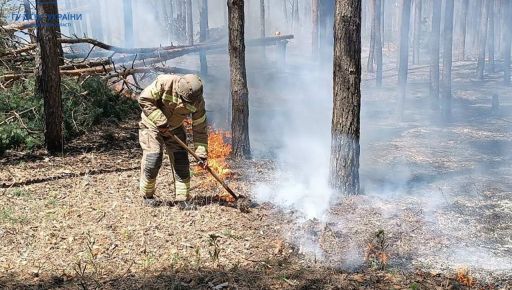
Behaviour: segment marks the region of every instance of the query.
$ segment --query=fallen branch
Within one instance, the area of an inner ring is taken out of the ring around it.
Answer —
[[[35,20],[29,20],[27,21],[16,22],[6,25],[2,26],[1,29],[9,33],[15,33],[15,32],[27,29],[32,28],[35,26],[36,22]]]
[[[131,61],[117,64],[111,59],[75,65],[72,64],[61,67],[61,74],[67,76],[97,75],[108,74],[112,72],[119,73],[116,71],[119,67],[123,69],[119,76],[128,75],[123,73],[132,69],[138,69],[151,66],[172,59],[188,54],[203,50],[207,51],[210,50],[227,49],[227,43],[216,43],[212,44],[201,44],[190,46],[169,48],[168,50],[155,51],[150,53],[143,53],[128,57],[124,57],[121,59],[126,60],[130,59]],[[276,36],[250,40],[246,42],[246,46],[258,46],[277,45],[289,39],[293,39],[294,35],[286,35],[282,36]],[[20,79],[32,75],[34,72],[25,72],[21,73],[13,73],[0,76],[0,82],[5,82]],[[146,51],[146,49],[138,49],[141,51]]]

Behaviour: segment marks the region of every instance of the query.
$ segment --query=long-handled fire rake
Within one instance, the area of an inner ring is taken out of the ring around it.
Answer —
[[[192,150],[180,139],[175,135],[171,134],[172,139],[175,141],[190,154],[195,158],[197,162],[213,176],[223,187],[235,200],[236,205],[239,210],[243,212],[249,212],[250,204],[251,206],[251,201],[246,197],[242,195],[236,195],[233,191],[217,173],[215,172]]]

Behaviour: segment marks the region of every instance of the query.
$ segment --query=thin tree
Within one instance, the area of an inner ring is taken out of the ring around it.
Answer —
[[[318,58],[319,50],[319,1],[321,0],[312,0],[312,49],[312,53],[313,59],[317,59]]]
[[[187,20],[187,32],[188,44],[193,46],[194,42],[193,21],[192,4],[192,0],[186,0],[186,8],[187,12],[186,16]]]
[[[245,57],[244,24],[245,23],[244,10],[244,0],[227,0],[228,7],[229,45],[231,85],[232,109],[232,121],[231,125],[232,135],[232,156],[236,159],[250,158],[251,153],[249,135],[249,94],[247,84]]]
[[[102,23],[103,21],[101,14],[101,9],[99,0],[92,0],[90,5],[91,5],[90,13],[92,20],[91,27],[92,25],[92,33],[93,37],[101,41],[104,41],[103,32],[104,27]]]
[[[405,101],[407,82],[408,67],[409,45],[410,16],[411,4],[411,0],[402,0],[402,15],[401,19],[400,40],[399,72],[399,79],[400,101],[400,114],[403,119]]]
[[[439,94],[440,70],[439,66],[440,56],[440,32],[441,16],[442,0],[433,0],[432,7],[432,21],[431,40],[430,49],[431,47],[430,56],[430,87],[431,107],[435,110],[439,109]]]
[[[512,21],[511,17],[504,17],[503,22],[504,20],[504,41],[503,45],[504,61],[503,67],[504,73],[504,83],[509,86],[511,77],[510,67],[511,61],[511,55],[512,33]],[[505,1],[503,4],[503,9],[507,15],[512,15],[512,3],[509,1]]]
[[[29,0],[25,0],[23,1],[24,13],[24,20],[31,20],[32,18],[32,14],[30,1]],[[32,43],[35,43],[37,40],[35,36],[34,35],[34,29],[32,28],[28,29],[30,37]]]
[[[370,41],[368,58],[367,63],[367,71],[371,73],[375,72],[374,71],[374,63],[375,47],[376,29],[375,16],[377,12],[376,9],[376,0],[371,0],[369,9],[370,11],[369,15],[370,15],[371,20],[369,21],[371,22],[370,27]]]
[[[292,22],[293,27],[293,31],[295,32],[297,31],[300,24],[299,11],[299,1],[297,0],[293,0],[292,7],[292,12],[293,24]]]
[[[125,46],[128,47],[133,47],[134,45],[134,34],[133,17],[132,4],[132,0],[123,0],[124,16],[124,29]]]
[[[466,52],[466,44],[467,24],[467,20],[469,8],[469,0],[463,0],[462,5],[462,10],[461,25],[460,52],[461,58],[464,62],[465,58]]]
[[[488,38],[489,38],[488,42],[489,64],[488,70],[493,73],[494,71],[495,73],[495,39],[494,18],[494,0],[490,0],[489,6],[488,17]]]
[[[375,51],[376,73],[376,83],[377,87],[381,87],[382,83],[383,66],[382,51],[382,39],[381,32],[382,34],[381,26],[382,8],[381,10],[382,0],[376,0],[375,27]]]
[[[484,74],[486,54],[487,35],[488,29],[488,24],[490,5],[493,3],[489,0],[484,0],[483,7],[481,14],[480,26],[479,35],[479,51],[477,63],[477,76],[479,80],[484,80]]]
[[[360,135],[360,117],[361,95],[360,87],[361,79],[361,0],[336,0],[335,5],[334,42],[333,81],[333,109],[331,135],[331,149],[330,182],[333,189],[342,194],[346,195],[359,194],[359,163],[360,147],[359,143]]]
[[[200,42],[202,43],[206,41],[207,41],[209,32],[208,33],[209,28],[208,15],[208,4],[207,0],[202,0],[201,2],[200,15]],[[201,75],[205,76],[208,74],[208,66],[207,62],[206,51],[201,49],[200,54]]]
[[[445,4],[445,11],[444,26],[443,30],[444,34],[443,49],[443,65],[442,88],[442,116],[444,121],[449,121],[451,117],[451,99],[452,101],[451,86],[452,56],[453,34],[453,29],[454,1],[450,0],[447,0]]]
[[[60,53],[58,39],[59,35],[58,30],[59,25],[58,12],[58,8],[57,1],[40,0],[36,0],[36,9],[38,17],[37,22],[37,43],[39,54],[36,71],[35,79],[36,96],[41,97],[44,101],[45,131],[45,142],[48,152],[52,154],[63,151],[63,117],[61,93],[61,80],[59,68],[60,62]]]
[[[260,37],[263,38],[266,36],[266,32],[265,13],[265,0],[260,0]]]
[[[413,50],[413,64],[419,64],[420,56],[421,33],[422,13],[422,1],[420,0],[415,0],[414,4],[415,8],[414,21],[414,29]]]

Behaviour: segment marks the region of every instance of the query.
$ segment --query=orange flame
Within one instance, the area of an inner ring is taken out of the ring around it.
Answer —
[[[226,142],[230,137],[230,133],[228,132],[217,130],[213,130],[209,133],[208,140],[208,163],[210,167],[222,177],[225,178],[230,176],[231,172],[228,167],[226,159],[230,154],[232,150],[231,145]]]

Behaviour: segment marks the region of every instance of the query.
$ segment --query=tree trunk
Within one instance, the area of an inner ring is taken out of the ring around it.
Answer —
[[[359,143],[360,135],[360,117],[361,95],[360,87],[361,79],[361,0],[336,0],[334,32],[333,91],[333,110],[331,134],[331,150],[330,181],[331,187],[341,194],[346,195],[359,194],[359,163],[360,147]]]
[[[420,55],[421,33],[421,28],[422,6],[422,1],[420,0],[415,0],[415,5],[414,26],[414,30],[413,51],[413,64],[419,64]]]
[[[123,0],[124,16],[124,27],[125,47],[129,48],[134,47],[134,34],[133,19],[132,4],[132,0]]]
[[[493,3],[489,0],[484,0],[483,7],[481,14],[480,27],[479,34],[480,32],[479,43],[479,51],[477,65],[477,76],[479,80],[484,80],[484,74],[486,54],[487,35],[490,4]]]
[[[265,13],[265,2],[264,0],[260,0],[259,6],[260,18],[260,32],[259,34],[261,38],[264,38],[266,36],[266,32]],[[261,51],[263,59],[265,59],[266,51],[266,49],[264,45],[261,49]]]
[[[31,5],[29,0],[25,0],[23,1],[24,13],[25,14],[24,18],[25,21],[30,20],[32,20],[32,16]],[[34,43],[38,40],[36,38],[34,35],[34,30],[35,29],[31,28],[27,31],[29,31],[31,42]]]
[[[511,75],[510,69],[511,57],[512,31],[512,20],[510,16],[512,13],[512,3],[509,1],[505,1],[503,4],[503,11],[505,11],[504,15],[508,15],[508,17],[504,17],[503,22],[504,20],[504,42],[503,44],[504,48],[503,53],[504,51],[504,63],[503,67],[504,73],[504,82],[506,85],[510,85]]]
[[[103,31],[104,27],[102,23],[103,21],[101,13],[101,9],[99,0],[92,0],[91,3],[92,9],[90,9],[90,13],[92,20],[91,26],[92,28],[92,34],[94,38],[101,41],[105,41],[103,34]]]
[[[380,15],[381,21],[380,25],[381,29],[380,33],[381,37],[381,42],[382,46],[384,46],[385,40],[385,28],[384,30],[385,24],[385,0],[381,0],[381,8]]]
[[[370,5],[370,11],[369,15],[371,24],[370,29],[370,39],[369,52],[367,64],[367,70],[370,74],[374,72],[374,66],[373,68],[374,60],[375,47],[376,29],[376,25],[375,21],[376,17],[375,14],[377,13],[376,10],[376,0],[371,0]]]
[[[445,4],[444,32],[443,51],[443,65],[442,88],[442,116],[444,121],[449,121],[451,117],[451,101],[452,97],[451,92],[451,81],[452,59],[453,30],[454,0],[447,0]]]
[[[208,5],[207,0],[202,0],[201,2],[200,15],[200,42],[202,43],[208,40],[208,36],[209,25],[208,20]],[[201,75],[206,76],[208,73],[208,66],[207,62],[206,51],[205,52],[204,50],[200,52],[200,57]]]
[[[489,66],[488,68],[489,72],[494,73],[495,71],[495,39],[494,18],[494,0],[490,0],[488,15],[488,35],[489,39],[488,44],[489,62]]]
[[[232,112],[232,121],[231,125],[232,133],[232,156],[236,159],[250,158],[251,151],[249,137],[249,104],[246,72],[245,57],[244,24],[244,0],[227,0],[228,5],[229,43],[230,66],[231,82]]]
[[[312,53],[313,59],[317,59],[318,58],[319,50],[319,1],[321,0],[312,0]]]
[[[266,32],[265,13],[265,0],[260,0],[260,37],[263,38],[266,36]]]
[[[461,58],[464,62],[466,54],[465,52],[466,48],[466,43],[467,23],[467,19],[469,7],[469,0],[463,0],[462,7],[462,14],[463,14],[461,18],[462,23],[461,24],[461,35],[460,52]]]
[[[52,154],[63,151],[63,116],[61,94],[61,79],[59,69],[60,62],[58,36],[59,19],[52,15],[58,15],[58,7],[54,3],[43,0],[36,0],[36,8],[38,16],[37,24],[37,42],[40,55],[36,72],[36,96],[41,97],[44,101],[45,125],[45,141],[47,150]]]
[[[297,27],[298,28],[300,24],[299,11],[299,2],[298,0],[294,0],[293,3],[292,11],[293,19],[293,32],[297,32],[298,31]]]
[[[430,89],[431,105],[432,109],[437,110],[439,109],[439,92],[440,70],[439,66],[440,52],[440,30],[441,18],[442,0],[433,0],[432,11],[432,21],[431,42],[430,46],[431,50],[430,61]]]
[[[407,83],[408,65],[409,45],[409,36],[410,20],[411,0],[402,0],[402,15],[401,19],[400,40],[400,47],[399,70],[399,78],[400,100],[400,111],[401,117],[403,117],[404,111],[405,100]]]
[[[187,20],[187,32],[188,44],[193,46],[194,42],[193,21],[192,4],[192,0],[186,0],[186,8],[187,12],[186,16]]]
[[[376,83],[377,87],[381,87],[382,83],[383,64],[382,53],[382,39],[381,32],[382,34],[381,25],[381,19],[382,15],[381,11],[382,1],[384,0],[376,0],[375,27],[375,60],[377,68],[376,73]]]

